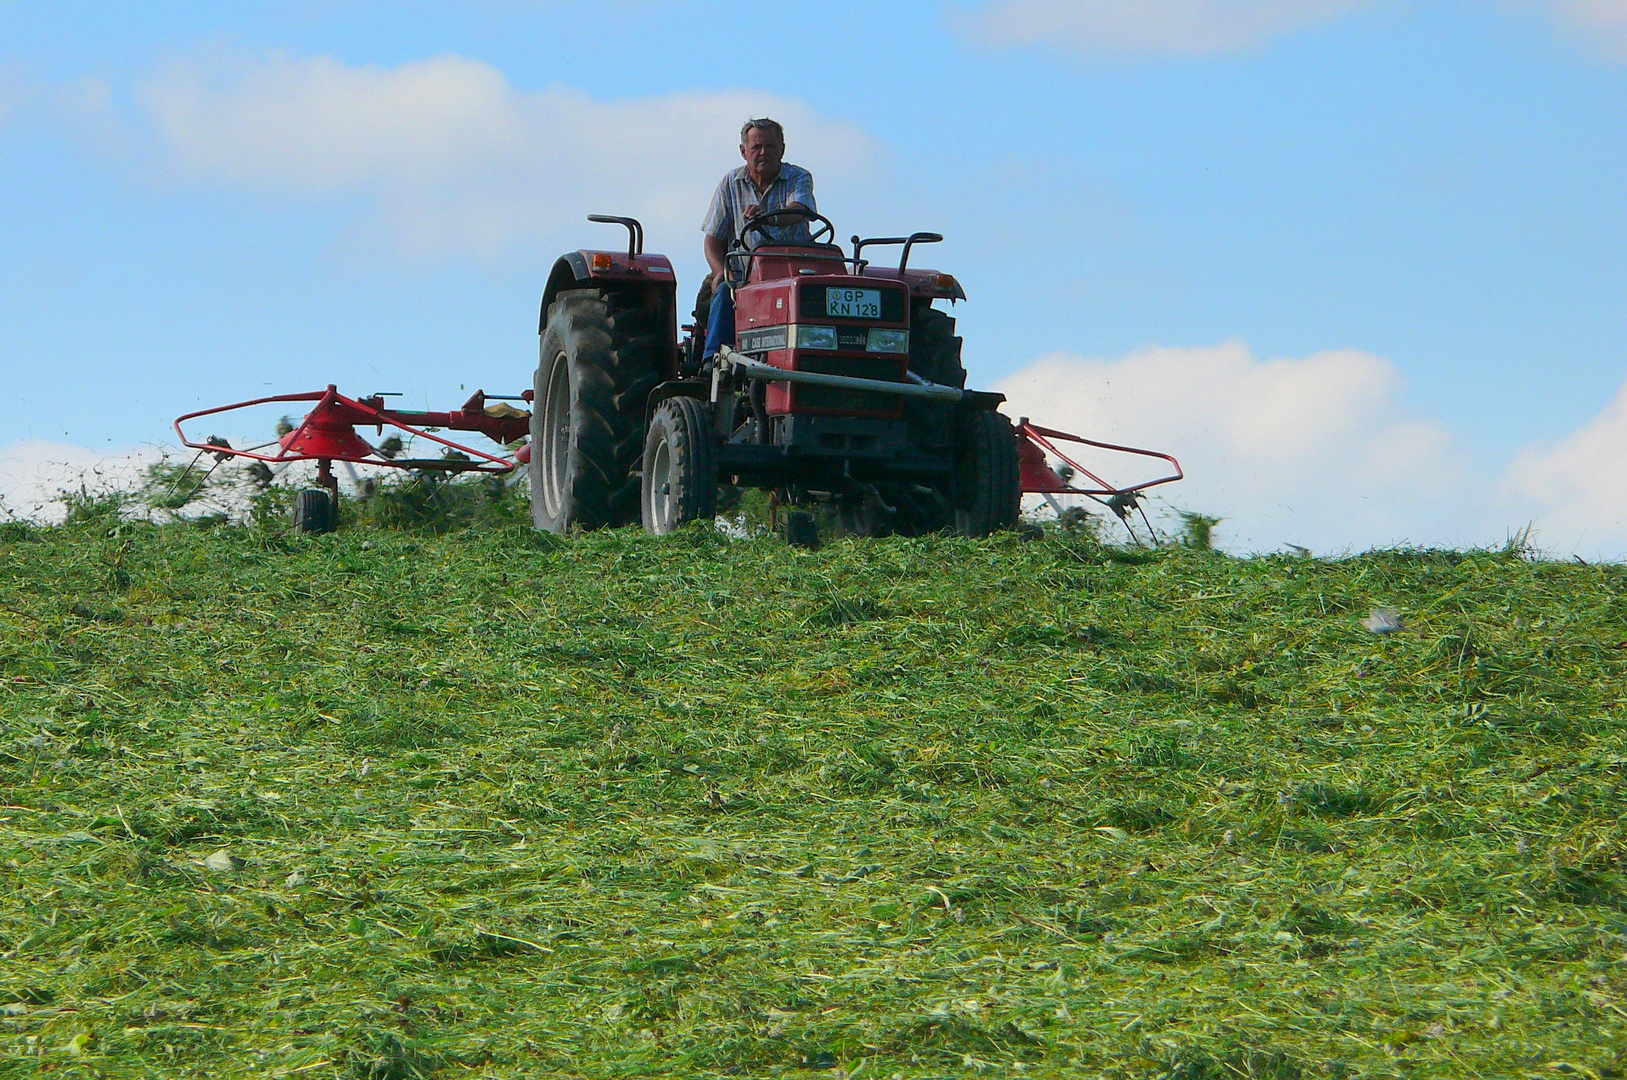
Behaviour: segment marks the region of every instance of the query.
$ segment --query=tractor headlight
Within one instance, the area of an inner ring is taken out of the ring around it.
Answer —
[[[867,351],[885,353],[907,353],[909,349],[909,334],[907,330],[871,329],[868,334]]]
[[[798,324],[796,332],[796,340],[795,347],[801,349],[836,350],[838,346],[838,335],[835,327],[825,326],[811,326]]]

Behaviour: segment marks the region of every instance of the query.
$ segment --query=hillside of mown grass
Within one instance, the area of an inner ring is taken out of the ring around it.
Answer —
[[[658,540],[627,531],[560,541],[500,522],[440,536],[364,528],[308,539],[271,525],[135,524],[90,512],[59,528],[0,526],[0,1075],[203,1077],[863,1076],[1346,1077],[1607,1077],[1627,1074],[1627,881],[1623,878],[1627,571],[1495,552],[1381,552],[1333,561],[1114,550],[1083,537],[837,541],[814,553],[700,530]],[[1397,608],[1406,628],[1381,637],[1360,624],[1373,606]]]

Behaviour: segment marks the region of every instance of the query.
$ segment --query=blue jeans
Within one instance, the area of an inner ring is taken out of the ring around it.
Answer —
[[[734,346],[735,341],[735,312],[731,284],[724,282],[716,287],[711,302],[703,359],[708,360],[715,357],[722,345]]]

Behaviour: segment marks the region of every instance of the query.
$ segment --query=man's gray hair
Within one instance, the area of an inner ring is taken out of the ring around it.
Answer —
[[[768,118],[755,118],[747,120],[741,130],[740,136],[742,145],[744,145],[751,130],[757,129],[773,136],[783,145],[785,140],[783,127],[778,121]]]

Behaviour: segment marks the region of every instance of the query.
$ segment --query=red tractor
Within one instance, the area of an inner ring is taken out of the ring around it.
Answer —
[[[627,228],[626,251],[575,251],[556,260],[540,305],[540,359],[532,390],[508,399],[478,391],[460,410],[410,413],[386,407],[385,395],[349,399],[335,389],[270,397],[189,413],[175,421],[181,443],[218,459],[252,458],[270,479],[296,462],[317,462],[317,486],[299,493],[293,527],[322,533],[337,526],[339,489],[333,462],[443,473],[506,473],[527,462],[535,525],[555,533],[641,523],[657,535],[717,514],[719,489],[767,488],[792,507],[834,502],[845,530],[870,537],[948,530],[974,538],[1016,525],[1022,492],[1042,494],[1060,514],[1056,495],[1089,496],[1127,520],[1144,489],[1182,478],[1179,464],[1166,454],[1097,442],[1003,416],[999,394],[967,390],[954,320],[933,301],[965,299],[953,276],[908,266],[914,247],[943,240],[935,233],[851,241],[851,255],[833,242],[834,226],[821,215],[794,209],[748,221],[727,257],[735,278],[736,344],[703,361],[704,303],[680,340],[676,279],[668,258],[643,253],[643,228],[632,218],[593,215],[589,220]],[[313,406],[273,444],[235,448],[226,439],[189,437],[183,424],[245,407],[298,402]],[[1120,488],[1068,457],[1059,441],[1166,461],[1173,473]],[[439,458],[403,457],[399,435],[373,447],[355,429],[387,427],[442,449]],[[752,243],[760,232],[790,222],[809,223],[807,243]],[[480,432],[513,456],[456,444],[434,430]],[[795,510],[787,520],[788,539],[811,543],[812,516]],[[896,267],[873,266],[863,256],[867,247],[902,246]],[[529,415],[508,402],[531,402]]]
[[[737,344],[703,366],[699,315],[686,340],[677,339],[677,287],[669,260],[642,252],[642,228],[634,219],[593,217],[628,228],[626,252],[574,252],[557,261],[544,292],[530,446],[531,496],[536,525],[553,532],[641,523],[652,534],[716,515],[719,484],[772,489],[788,503],[834,502],[847,529],[864,535],[917,534],[949,528],[976,537],[1016,525],[1021,494],[1018,440],[1011,421],[997,410],[1003,395],[964,390],[965,374],[952,318],[932,302],[965,298],[953,276],[908,266],[914,246],[943,239],[936,234],[852,241],[852,255],[831,241],[835,229],[823,215],[790,209],[746,223],[728,256],[735,287]],[[808,221],[809,243],[751,242],[768,227]],[[903,245],[897,267],[873,267],[862,253],[880,245]]]

